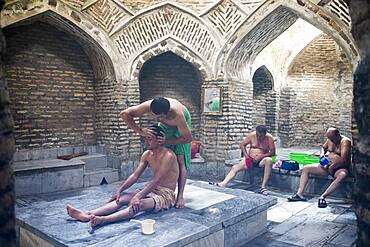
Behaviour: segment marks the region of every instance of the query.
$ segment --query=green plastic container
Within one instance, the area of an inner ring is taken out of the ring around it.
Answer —
[[[306,165],[318,163],[320,162],[320,160],[319,158],[309,154],[301,153],[295,153],[293,152],[289,154],[289,158],[292,160],[296,161],[300,164],[304,166]]]
[[[296,161],[300,164],[302,164],[304,159],[308,158],[310,156],[309,154],[301,153],[295,153],[293,152],[289,154],[289,159],[292,160]]]

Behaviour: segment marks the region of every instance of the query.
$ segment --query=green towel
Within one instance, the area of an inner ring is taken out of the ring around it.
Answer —
[[[188,143],[184,144],[179,144],[175,145],[167,144],[165,145],[166,147],[171,149],[176,155],[183,154],[184,156],[186,169],[189,170],[191,165],[191,143]],[[164,130],[166,138],[171,139],[180,138],[181,134],[177,128],[178,127],[170,127],[162,123],[159,123],[158,126],[160,126]],[[191,129],[191,117],[189,111],[185,108],[184,112],[185,120],[190,131]]]

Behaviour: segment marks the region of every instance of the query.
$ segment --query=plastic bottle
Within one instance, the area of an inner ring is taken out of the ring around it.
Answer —
[[[327,156],[325,155],[320,158],[320,163],[323,168],[328,168],[328,167],[330,163],[330,162]]]

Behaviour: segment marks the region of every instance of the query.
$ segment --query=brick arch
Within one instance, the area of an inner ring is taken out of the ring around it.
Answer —
[[[176,40],[172,38],[168,38],[164,40],[159,41],[148,49],[145,50],[136,57],[129,66],[130,70],[130,76],[132,80],[137,80],[140,71],[145,62],[146,62],[152,58],[159,55],[170,51],[187,61],[195,67],[199,72],[202,78],[202,80],[211,76],[212,72],[210,66],[204,61],[200,55],[193,51]]]
[[[266,66],[265,65],[261,65],[254,73],[252,79],[253,84],[253,88],[255,91],[255,87],[268,90],[272,90],[274,87],[274,81],[273,76]]]
[[[126,73],[122,67],[118,66],[120,58],[116,54],[115,48],[111,43],[108,36],[104,35],[104,32],[97,27],[82,15],[75,11],[70,6],[59,1],[57,1],[54,6],[43,2],[36,8],[32,5],[26,5],[27,8],[21,11],[7,12],[7,8],[10,9],[20,7],[17,5],[13,6],[10,4],[6,5],[2,12],[2,28],[3,28],[21,23],[31,23],[34,21],[42,21],[54,26],[63,31],[72,35],[76,40],[85,50],[91,60],[96,78],[101,79],[107,78],[117,80],[121,80]],[[102,39],[102,35],[106,37]]]
[[[351,63],[341,48],[332,37],[326,34],[321,34],[306,46],[295,58],[289,68],[286,83],[281,92],[281,100],[280,105],[291,105],[288,115],[285,116],[285,120],[290,119],[288,128],[297,130],[284,138],[287,145],[301,145],[304,143],[309,143],[313,145],[319,145],[324,141],[323,137],[327,128],[333,126],[338,127],[344,135],[351,137],[351,122],[353,93],[352,68]],[[317,66],[319,63],[325,66]],[[305,136],[304,140],[299,138]]]
[[[148,49],[162,40],[170,38],[183,46],[188,48],[195,53],[204,61],[208,64],[214,64],[216,52],[219,48],[220,44],[214,31],[208,28],[204,21],[189,10],[170,2],[165,2],[146,9],[136,14],[133,18],[111,32],[110,36],[117,47],[119,53],[123,60],[129,64],[144,50]]]
[[[342,47],[346,54],[350,59],[353,66],[356,65],[358,58],[357,48],[355,46],[348,26],[328,10],[322,8],[307,1],[301,1],[301,5],[293,1],[278,1],[271,3],[267,0],[252,16],[259,16],[252,25],[246,21],[247,25],[243,24],[229,39],[221,50],[216,61],[220,61],[216,65],[215,70],[218,75],[226,75],[227,78],[245,81],[250,81],[250,66],[259,52],[284,31],[295,22],[298,17],[303,19],[327,33]]]

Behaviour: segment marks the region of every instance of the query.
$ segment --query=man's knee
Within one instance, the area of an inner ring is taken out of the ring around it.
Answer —
[[[260,163],[260,166],[272,166],[272,158],[270,157],[266,157],[262,159]]]
[[[338,179],[340,181],[346,178],[348,174],[346,171],[338,171],[336,175],[336,179]]]

